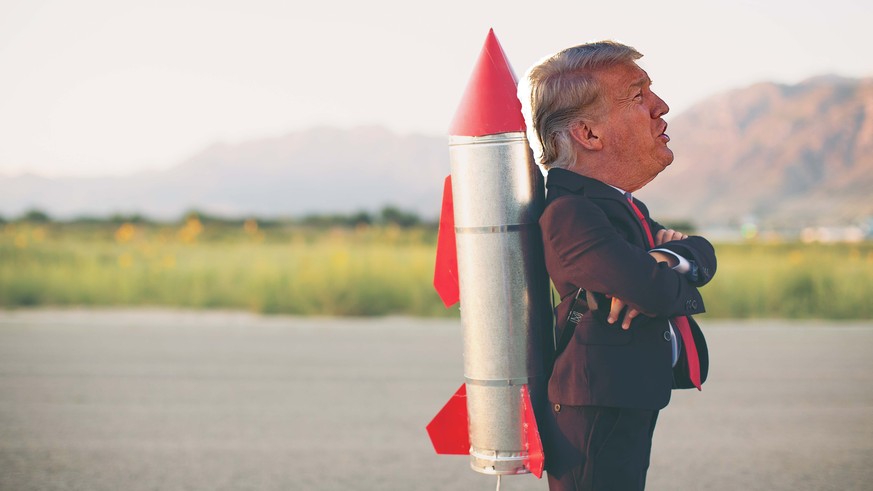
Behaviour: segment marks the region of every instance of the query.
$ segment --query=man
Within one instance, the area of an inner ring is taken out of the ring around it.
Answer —
[[[562,299],[557,309],[557,353],[548,387],[550,406],[543,433],[550,490],[644,490],[654,428],[659,410],[667,405],[672,389],[699,386],[705,379],[708,368],[707,346],[697,325],[688,315],[705,311],[698,288],[708,282],[717,269],[713,247],[703,237],[691,237],[663,227],[649,217],[647,207],[630,196],[673,162],[664,116],[670,108],[652,91],[649,75],[634,62],[643,55],[630,47],[607,41],[573,47],[558,53],[530,70],[532,124],[543,150],[541,164],[548,170],[546,207],[540,220],[548,272]]]

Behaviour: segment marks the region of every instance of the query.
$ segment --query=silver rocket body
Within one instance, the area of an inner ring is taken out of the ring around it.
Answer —
[[[552,321],[548,276],[545,267],[538,221],[544,206],[543,176],[535,164],[525,135],[522,131],[477,137],[450,137],[450,153],[461,314],[464,343],[464,359],[472,469],[487,474],[518,474],[528,472],[523,465],[526,456],[522,422],[521,385],[529,384],[532,401],[539,400],[546,388],[546,376],[543,361],[543,347],[551,335]]]

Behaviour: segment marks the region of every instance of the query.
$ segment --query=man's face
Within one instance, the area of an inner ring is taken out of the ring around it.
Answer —
[[[632,192],[642,187],[673,162],[673,152],[666,146],[670,139],[665,133],[667,124],[661,117],[669,111],[667,104],[651,90],[651,81],[646,72],[634,63],[626,63],[607,68],[595,73],[603,90],[603,114],[592,126],[603,146],[602,150],[610,163],[610,172],[613,176],[614,185]]]

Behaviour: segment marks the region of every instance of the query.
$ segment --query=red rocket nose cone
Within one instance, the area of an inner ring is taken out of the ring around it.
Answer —
[[[449,129],[449,134],[457,136],[481,136],[508,132],[525,131],[525,125],[520,103],[517,97],[517,80],[501,46],[492,30],[490,30],[460,104]]]

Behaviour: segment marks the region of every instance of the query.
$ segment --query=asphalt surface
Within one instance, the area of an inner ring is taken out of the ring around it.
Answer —
[[[195,313],[164,311],[0,311],[0,490],[495,490],[496,478],[469,471],[467,458],[435,456],[423,427],[463,381],[461,334],[459,322],[400,318],[351,320],[263,317],[234,313]],[[661,414],[655,436],[648,490],[873,490],[873,323],[716,322],[703,319],[712,357],[711,375],[702,393],[681,390]],[[503,477],[501,490],[546,490],[546,482],[528,475]]]

